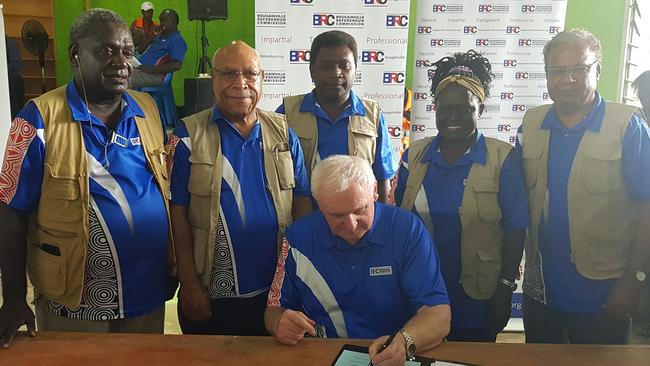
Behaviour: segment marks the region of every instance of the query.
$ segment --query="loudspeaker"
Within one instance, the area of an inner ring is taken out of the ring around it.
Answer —
[[[182,117],[196,113],[212,106],[213,104],[213,94],[211,77],[200,77],[198,78],[186,78],[184,81],[184,93],[185,105]]]
[[[227,0],[188,0],[188,16],[189,20],[204,20],[227,19]]]

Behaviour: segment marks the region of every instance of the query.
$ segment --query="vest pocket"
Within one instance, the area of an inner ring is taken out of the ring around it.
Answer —
[[[38,244],[31,244],[29,252],[27,264],[29,269],[30,279],[35,288],[46,295],[57,297],[64,295],[66,288],[66,257],[64,254],[60,255],[56,255],[45,252]]]
[[[481,221],[486,222],[498,222],[501,218],[501,214],[498,202],[498,190],[496,182],[488,181],[490,182],[483,182],[474,186],[473,188],[478,210],[478,215]]]
[[[189,217],[190,223],[197,228],[206,230],[210,228],[211,214],[211,203],[213,180],[213,174],[214,166],[212,163],[200,162],[192,162],[190,175],[188,185],[188,190],[190,194]]]
[[[75,179],[60,178],[50,177],[42,196],[38,211],[43,210],[48,214],[38,214],[41,219],[46,216],[48,221],[59,222],[76,222],[81,221],[82,217],[81,202],[79,202],[80,191],[79,182]]]
[[[273,147],[272,153],[273,155],[273,159],[278,177],[279,185],[282,190],[286,190],[295,188],[295,180],[293,166],[293,159],[287,143],[281,143]]]
[[[497,285],[497,281],[501,268],[501,260],[500,247],[497,247],[488,249],[484,248],[477,250],[478,263],[477,284],[477,289],[479,293],[487,298],[493,294]]]
[[[585,171],[585,187],[588,192],[597,194],[610,192],[622,189],[624,185],[623,177],[621,171],[621,159],[608,160],[589,157],[584,157]]]
[[[349,123],[349,127],[353,141],[353,145],[355,149],[354,156],[360,157],[366,160],[371,164],[374,162],[376,146],[377,132],[373,125],[361,121],[360,118],[356,118],[350,117]],[[351,150],[349,153],[352,154]]]

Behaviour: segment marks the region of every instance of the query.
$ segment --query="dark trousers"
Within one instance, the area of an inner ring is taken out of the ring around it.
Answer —
[[[630,324],[629,319],[617,319],[609,317],[601,313],[581,313],[564,311],[549,307],[529,297],[524,294],[524,323],[526,343],[561,343],[584,344],[627,344]]]
[[[206,321],[198,322],[187,319],[183,313],[179,303],[177,309],[178,313],[179,323],[184,334],[234,335],[251,336],[268,336],[269,334],[266,330],[264,324],[264,313],[268,295],[268,291],[251,298],[233,298],[211,299],[211,309],[212,317]]]
[[[496,332],[488,328],[458,328],[452,327],[449,334],[447,335],[446,340],[451,341],[474,342],[495,342],[497,336]]]

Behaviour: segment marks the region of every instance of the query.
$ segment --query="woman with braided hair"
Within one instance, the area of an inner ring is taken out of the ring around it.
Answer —
[[[470,50],[440,60],[434,64],[431,90],[435,106],[438,135],[414,142],[402,157],[395,196],[400,206],[417,214],[427,226],[434,240],[440,259],[440,267],[448,290],[452,313],[451,332],[446,339],[458,341],[475,341],[494,342],[498,333],[504,328],[510,317],[512,292],[516,289],[515,279],[522,254],[528,215],[526,193],[520,162],[509,144],[483,135],[477,127],[478,120],[484,110],[493,75],[489,61],[479,53]]]

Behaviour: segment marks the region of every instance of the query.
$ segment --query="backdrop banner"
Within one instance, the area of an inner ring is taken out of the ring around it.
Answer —
[[[263,91],[260,108],[275,110],[282,102],[282,97],[307,93],[314,89],[309,72],[310,48],[313,37],[321,33],[332,30],[343,30],[355,37],[358,49],[358,62],[354,90],[357,95],[379,102],[387,122],[395,151],[399,151],[401,132],[409,17],[409,0],[286,0],[278,1],[256,0],[256,48],[260,55],[265,72]]]
[[[485,110],[479,121],[479,127],[486,136],[494,137],[515,144],[516,132],[526,109],[551,102],[547,94],[542,50],[547,41],[562,30],[565,19],[567,0],[521,0],[517,1],[453,0],[418,0],[416,27],[413,90],[413,103],[411,117],[411,141],[437,134],[434,108],[430,90],[430,76],[433,72],[432,63],[453,53],[472,49],[481,52],[490,60],[494,76],[490,95],[485,104]]]

